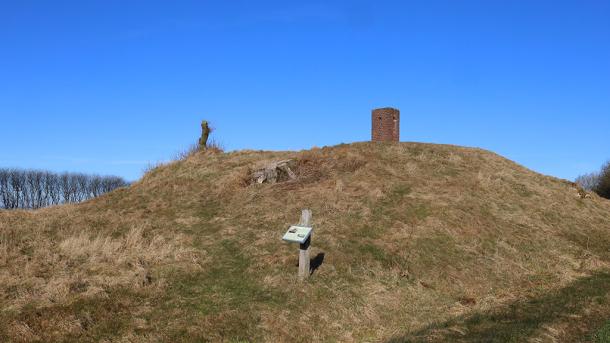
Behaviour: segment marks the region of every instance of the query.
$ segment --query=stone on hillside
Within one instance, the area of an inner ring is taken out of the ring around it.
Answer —
[[[272,162],[261,168],[254,171],[251,176],[252,183],[256,183],[260,184],[265,183],[269,183],[274,184],[278,182],[287,181],[296,179],[296,174],[292,171],[290,167],[294,160],[281,160],[283,161]]]

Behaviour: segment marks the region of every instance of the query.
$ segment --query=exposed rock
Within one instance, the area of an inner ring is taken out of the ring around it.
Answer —
[[[284,160],[280,161],[274,162],[268,164],[262,168],[255,170],[251,175],[251,183],[256,183],[260,184],[265,183],[269,183],[274,184],[278,182],[287,181],[296,179],[296,175],[291,169],[291,165],[293,164],[293,160]]]
[[[591,198],[591,195],[585,191],[585,190],[580,187],[577,187],[577,196],[582,199],[586,199]]]

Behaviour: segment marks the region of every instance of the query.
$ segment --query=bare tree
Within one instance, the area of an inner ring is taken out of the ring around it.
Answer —
[[[53,205],[57,205],[61,203],[61,198],[59,184],[59,178],[57,174],[49,172],[45,172],[44,177],[44,183],[45,191],[47,195],[47,206]]]
[[[45,197],[43,183],[43,179],[44,173],[41,171],[34,170],[32,171],[26,171],[24,175],[26,182],[26,189],[27,197],[26,208],[40,208],[44,206],[45,202]]]
[[[24,177],[24,172],[16,169],[12,169],[9,173],[10,173],[10,184],[12,189],[13,195],[13,208],[23,208],[24,204],[24,195],[23,190],[25,182]]]
[[[93,175],[91,178],[89,185],[90,189],[90,191],[93,197],[96,197],[103,193],[102,186],[103,179],[101,176],[97,175]]]
[[[4,169],[0,169],[0,207],[3,208],[9,208],[10,199],[9,198],[9,175],[8,170]]]
[[[91,198],[90,189],[89,190],[90,177],[84,174],[75,174],[73,176],[75,184],[76,192],[76,202],[80,202],[87,199]]]
[[[103,178],[102,183],[102,193],[106,193],[118,188],[123,187],[127,185],[127,182],[123,179],[119,177],[111,176],[109,177]]]
[[[590,173],[588,174],[582,175],[576,178],[574,181],[584,189],[588,191],[594,191],[598,184],[600,179],[600,175],[597,173]]]
[[[64,203],[71,203],[84,201],[129,184],[123,179],[115,176],[107,176],[89,175],[78,173],[67,173],[58,174],[47,171],[10,169],[0,169],[0,208],[9,209],[34,209]]]

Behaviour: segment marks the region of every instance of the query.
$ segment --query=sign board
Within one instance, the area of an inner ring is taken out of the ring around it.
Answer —
[[[295,226],[291,226],[282,238],[284,241],[303,244],[310,236],[313,229],[311,227]]]

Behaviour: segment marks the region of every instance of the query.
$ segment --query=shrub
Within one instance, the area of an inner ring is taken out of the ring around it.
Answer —
[[[610,199],[610,161],[603,166],[601,171],[599,175],[599,179],[595,188],[595,192],[600,196],[605,198]]]
[[[584,189],[588,191],[594,191],[598,185],[600,176],[598,173],[592,173],[588,174],[582,175],[575,179],[575,182]]]

